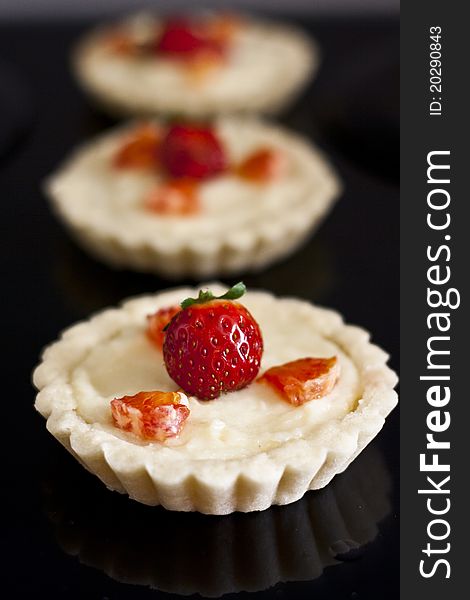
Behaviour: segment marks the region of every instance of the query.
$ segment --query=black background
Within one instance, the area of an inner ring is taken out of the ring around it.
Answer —
[[[312,492],[291,507],[275,507],[257,515],[236,515],[224,518],[171,514],[157,508],[142,507],[108,491],[74,461],[46,431],[43,420],[33,409],[34,394],[29,377],[42,349],[66,326],[130,295],[158,290],[173,284],[151,276],[112,271],[82,254],[50,213],[39,185],[74,145],[113,123],[91,109],[72,81],[67,62],[71,44],[89,24],[66,23],[0,26],[0,57],[14,69],[0,69],[0,174],[2,245],[3,354],[8,365],[2,391],[3,473],[2,543],[8,569],[2,586],[15,599],[40,592],[51,598],[78,598],[103,599],[166,597],[170,591],[207,592],[207,581],[225,583],[248,579],[236,572],[242,564],[250,573],[251,589],[263,589],[266,571],[283,581],[256,595],[260,598],[398,598],[398,410],[393,411],[380,435],[348,471],[321,492]],[[397,370],[399,354],[398,299],[398,29],[397,21],[322,20],[301,23],[315,35],[322,47],[323,61],[319,77],[282,122],[314,138],[330,155],[343,180],[346,191],[316,236],[292,257],[258,274],[243,277],[247,285],[302,297],[340,310],[347,320],[373,331],[373,340],[391,353],[391,366]],[[366,478],[377,456],[391,489],[374,488],[372,474],[368,502],[374,503],[374,495],[389,495],[389,511],[380,522],[379,533],[363,548],[342,555],[313,581],[295,582],[296,565],[286,568],[285,563],[306,563],[308,572],[321,571],[323,564],[313,565],[300,515],[307,513],[315,528],[319,504],[336,494],[352,504],[352,521],[360,520],[364,505],[352,498],[357,480]],[[142,551],[156,572],[166,571],[166,592],[116,581],[128,578],[149,583]],[[257,537],[275,531],[277,570],[271,562],[272,546],[257,545]],[[241,563],[246,548],[256,545],[257,561]],[[127,549],[120,561],[112,554],[117,547]],[[134,556],[133,576],[129,575],[130,556]],[[280,535],[285,523],[295,523]],[[114,579],[103,573],[114,571]]]

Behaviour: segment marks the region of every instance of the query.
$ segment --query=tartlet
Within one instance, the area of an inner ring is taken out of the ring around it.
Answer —
[[[254,118],[238,117],[222,117],[212,123],[210,129],[223,146],[227,164],[225,170],[198,181],[199,211],[188,214],[160,214],[148,209],[144,200],[154,188],[165,184],[166,179],[158,169],[124,169],[116,166],[116,156],[136,129],[154,127],[165,131],[168,126],[160,122],[133,123],[116,128],[81,147],[47,180],[45,189],[55,211],[79,243],[97,258],[115,267],[158,273],[170,278],[188,277],[201,278],[260,269],[291,253],[315,230],[332,206],[341,189],[338,177],[320,151],[300,136],[279,127]],[[283,155],[285,162],[283,173],[269,181],[261,182],[248,180],[235,172],[234,168],[262,147],[272,149]]]
[[[316,71],[319,60],[319,53],[316,43],[296,28],[249,18],[229,17],[222,15],[205,15],[168,21],[149,14],[139,14],[116,23],[99,28],[84,37],[78,45],[73,56],[73,67],[79,83],[99,105],[116,115],[145,116],[167,113],[196,117],[202,117],[239,112],[275,113],[289,105]],[[206,29],[208,23],[211,30],[215,21],[222,21],[223,46],[220,52],[220,31],[215,44],[202,44],[193,42],[199,40],[201,28]],[[161,37],[169,28],[179,31],[181,39],[172,40],[162,48],[160,42]]]
[[[65,331],[60,340],[47,348],[34,374],[34,382],[39,391],[35,407],[47,420],[47,428],[87,469],[96,475],[109,487],[147,505],[161,505],[170,510],[223,514],[263,510],[274,504],[288,504],[302,497],[306,491],[323,487],[338,473],[342,472],[381,429],[385,418],[397,402],[395,373],[387,367],[387,353],[369,342],[369,334],[362,329],[345,324],[338,313],[296,299],[275,297],[265,292],[249,292],[243,300],[244,305],[258,322],[265,343],[260,375],[273,366],[308,355],[323,357],[336,356],[342,370],[332,393],[297,407],[285,402],[268,386],[254,382],[241,390],[223,394],[210,402],[189,397],[190,416],[180,434],[163,442],[148,441],[120,429],[113,424],[110,403],[116,397],[154,389],[175,392],[179,387],[169,376],[163,364],[163,356],[146,334],[147,316],[160,309],[177,304],[196,291],[182,288],[126,301],[120,308],[107,310]],[[215,292],[225,291],[215,283],[209,287]]]

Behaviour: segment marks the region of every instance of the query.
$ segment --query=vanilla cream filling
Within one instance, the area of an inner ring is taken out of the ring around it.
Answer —
[[[325,203],[323,191],[324,181],[328,168],[311,147],[299,139],[273,127],[264,126],[249,120],[222,119],[216,123],[216,130],[225,147],[230,165],[235,165],[260,148],[266,146],[283,151],[287,157],[287,172],[275,181],[261,185],[245,181],[233,174],[225,173],[200,183],[198,191],[202,208],[196,215],[187,217],[159,215],[144,208],[145,199],[151,189],[163,183],[163,178],[158,172],[118,169],[113,166],[113,157],[128,135],[128,127],[105,136],[77,153],[67,168],[54,183],[56,190],[65,189],[67,193],[59,194],[61,208],[77,226],[93,226],[103,233],[107,232],[125,239],[142,241],[159,239],[169,249],[183,238],[196,241],[201,238],[205,244],[217,243],[231,235],[243,236],[247,232],[265,227],[269,236],[270,229],[278,231],[280,219],[297,217],[304,221],[317,211],[321,214]],[[318,189],[318,202],[314,199]]]
[[[263,334],[265,348],[260,374],[272,366],[307,356],[338,356],[341,370],[339,379],[331,394],[298,407],[291,406],[266,385],[254,383],[242,390],[226,394],[213,401],[201,401],[189,396],[190,415],[180,436],[164,443],[142,441],[132,434],[120,431],[112,423],[110,402],[113,398],[150,390],[175,391],[178,387],[169,377],[164,366],[162,353],[148,340],[145,333],[146,315],[161,307],[180,302],[181,298],[173,293],[164,295],[138,308],[129,317],[128,323],[108,338],[101,341],[70,371],[69,377],[76,403],[78,414],[87,422],[132,443],[147,446],[149,450],[182,459],[235,459],[269,451],[290,441],[302,438],[314,439],[320,446],[332,421],[343,417],[356,407],[357,400],[361,397],[362,388],[357,367],[346,351],[331,340],[319,334],[313,327],[308,305],[299,306],[297,311],[288,310],[288,303],[273,301],[272,297],[261,295],[248,296],[244,303],[259,323]]]

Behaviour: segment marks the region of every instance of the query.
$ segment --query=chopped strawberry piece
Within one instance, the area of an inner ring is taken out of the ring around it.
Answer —
[[[263,148],[248,156],[236,169],[237,174],[243,178],[255,182],[262,183],[271,181],[280,177],[285,174],[288,165],[285,154],[282,151],[269,148]]]
[[[301,405],[308,401],[318,399],[329,394],[335,385],[339,375],[339,364],[336,357],[329,358],[304,358],[273,367],[266,371],[257,381],[271,385],[284,399],[295,406]]]
[[[184,19],[170,19],[166,24],[156,46],[157,52],[164,54],[176,59],[186,61],[191,60],[199,53],[203,51],[209,51],[222,55],[225,49],[223,43],[210,35],[203,23],[194,22]]]
[[[199,203],[197,193],[197,184],[192,180],[184,179],[169,181],[158,185],[152,189],[146,200],[146,207],[152,211],[164,215],[172,215],[187,216],[197,213],[199,209]]]
[[[126,140],[114,156],[114,163],[115,167],[123,169],[150,169],[155,168],[158,164],[158,149],[160,138],[160,130],[154,125],[149,123],[138,126],[135,130],[131,132]]]
[[[148,440],[163,441],[169,438],[179,435],[186,420],[190,413],[186,396],[177,392],[167,392],[154,391],[150,392],[140,392],[135,395],[116,398],[111,401],[111,407],[112,415],[115,426],[127,432],[131,432],[140,437]]]
[[[119,29],[114,29],[107,34],[104,38],[104,43],[109,50],[114,53],[118,54],[122,54],[126,55],[133,54],[135,50],[135,44],[131,36],[126,31]]]
[[[227,168],[227,160],[223,146],[213,130],[204,126],[192,124],[176,125],[171,127],[162,141],[160,149],[160,159],[163,166],[173,177],[186,177],[196,179],[204,179],[219,174]]]
[[[241,19],[235,15],[230,13],[223,13],[215,16],[205,22],[205,26],[206,36],[222,44],[226,44],[232,41],[236,33],[240,30],[242,23]]]
[[[217,72],[223,64],[223,59],[220,54],[210,51],[200,51],[195,58],[186,64],[186,71],[188,76],[193,83],[196,84],[204,83],[208,77]]]
[[[173,317],[176,314],[181,310],[179,306],[173,306],[160,309],[152,315],[148,315],[147,320],[147,335],[152,342],[156,345],[158,349],[162,350],[165,334],[163,330],[166,327]]]

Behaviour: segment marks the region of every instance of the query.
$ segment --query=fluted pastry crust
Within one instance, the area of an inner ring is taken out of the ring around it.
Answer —
[[[286,507],[275,507],[258,514],[234,513],[228,516],[217,517],[194,514],[171,513],[133,503],[124,503],[122,498],[112,498],[85,479],[78,484],[86,487],[77,498],[77,473],[64,458],[47,479],[44,495],[46,510],[59,545],[64,552],[79,559],[82,564],[99,569],[117,581],[147,586],[170,593],[184,595],[198,594],[216,598],[229,593],[262,591],[282,581],[311,581],[320,576],[324,568],[339,564],[339,559],[348,560],[364,551],[363,547],[374,540],[379,531],[379,524],[391,511],[390,497],[392,483],[386,466],[378,448],[372,443],[341,476],[336,478],[325,489],[308,495],[298,502]],[[198,560],[194,560],[194,546],[187,543],[188,538],[197,540]],[[156,542],[155,536],[165,544]]]

